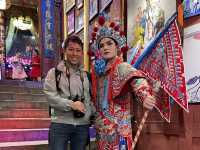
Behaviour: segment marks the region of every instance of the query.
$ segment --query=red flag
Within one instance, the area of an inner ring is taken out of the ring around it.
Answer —
[[[157,94],[162,96],[157,100],[157,108],[161,114],[165,119],[169,121],[170,117],[170,105],[169,98],[166,93],[176,101],[184,110],[188,111],[188,103],[186,90],[186,86],[184,74],[184,69],[183,58],[180,35],[176,20],[174,15],[173,17],[167,25],[153,41],[147,47],[134,65],[137,68],[143,71],[149,78],[160,82],[162,87],[164,91]]]

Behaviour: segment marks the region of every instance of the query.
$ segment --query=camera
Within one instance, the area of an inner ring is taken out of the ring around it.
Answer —
[[[73,116],[76,118],[81,118],[85,116],[85,113],[81,112],[78,110],[73,110]],[[79,101],[79,96],[77,95],[73,98],[72,99],[73,102]],[[82,96],[80,100],[82,103],[84,100],[84,99]]]

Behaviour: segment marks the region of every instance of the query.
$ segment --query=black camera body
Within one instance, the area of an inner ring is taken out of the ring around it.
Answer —
[[[83,118],[85,115],[85,113],[81,112],[78,110],[73,110],[73,114],[74,118]],[[79,96],[77,95],[76,94],[75,98],[72,99],[73,102],[79,101]],[[85,101],[84,100],[84,98],[81,98],[81,102]]]

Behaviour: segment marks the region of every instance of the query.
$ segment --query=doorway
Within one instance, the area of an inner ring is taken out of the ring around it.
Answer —
[[[5,45],[6,43],[5,50],[5,78],[8,79],[32,80],[37,80],[41,76],[40,69],[40,55],[41,53],[39,49],[39,38],[38,11],[38,6],[37,1],[34,1],[30,0],[32,1],[28,1],[22,3],[18,2],[11,4],[10,8],[6,10],[5,14],[6,18],[5,17],[6,23],[6,34]],[[37,68],[37,76],[32,75],[32,71]],[[18,75],[14,79],[13,75],[14,71],[18,71]],[[37,62],[32,58],[36,56],[37,54]],[[24,76],[19,75],[21,72],[25,72]],[[22,70],[21,70],[15,68],[15,67],[19,67],[20,65]]]

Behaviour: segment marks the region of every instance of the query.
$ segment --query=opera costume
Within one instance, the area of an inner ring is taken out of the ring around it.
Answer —
[[[105,18],[101,15],[98,20],[99,26],[94,27],[92,35],[92,44],[91,49],[95,56],[94,64],[92,67],[92,99],[97,112],[95,123],[95,126],[97,134],[97,142],[98,150],[131,150],[133,140],[132,135],[132,126],[131,122],[132,114],[131,107],[132,108],[133,93],[142,104],[144,100],[152,96],[152,90],[147,81],[144,75],[141,71],[137,70],[127,63],[123,61],[120,57],[116,56],[112,62],[113,63],[107,63],[101,56],[99,50],[99,43],[101,39],[105,37],[115,40],[117,43],[119,48],[123,53],[127,48],[126,43],[126,39],[123,32],[119,31],[119,25],[117,25],[113,22],[105,22]]]

